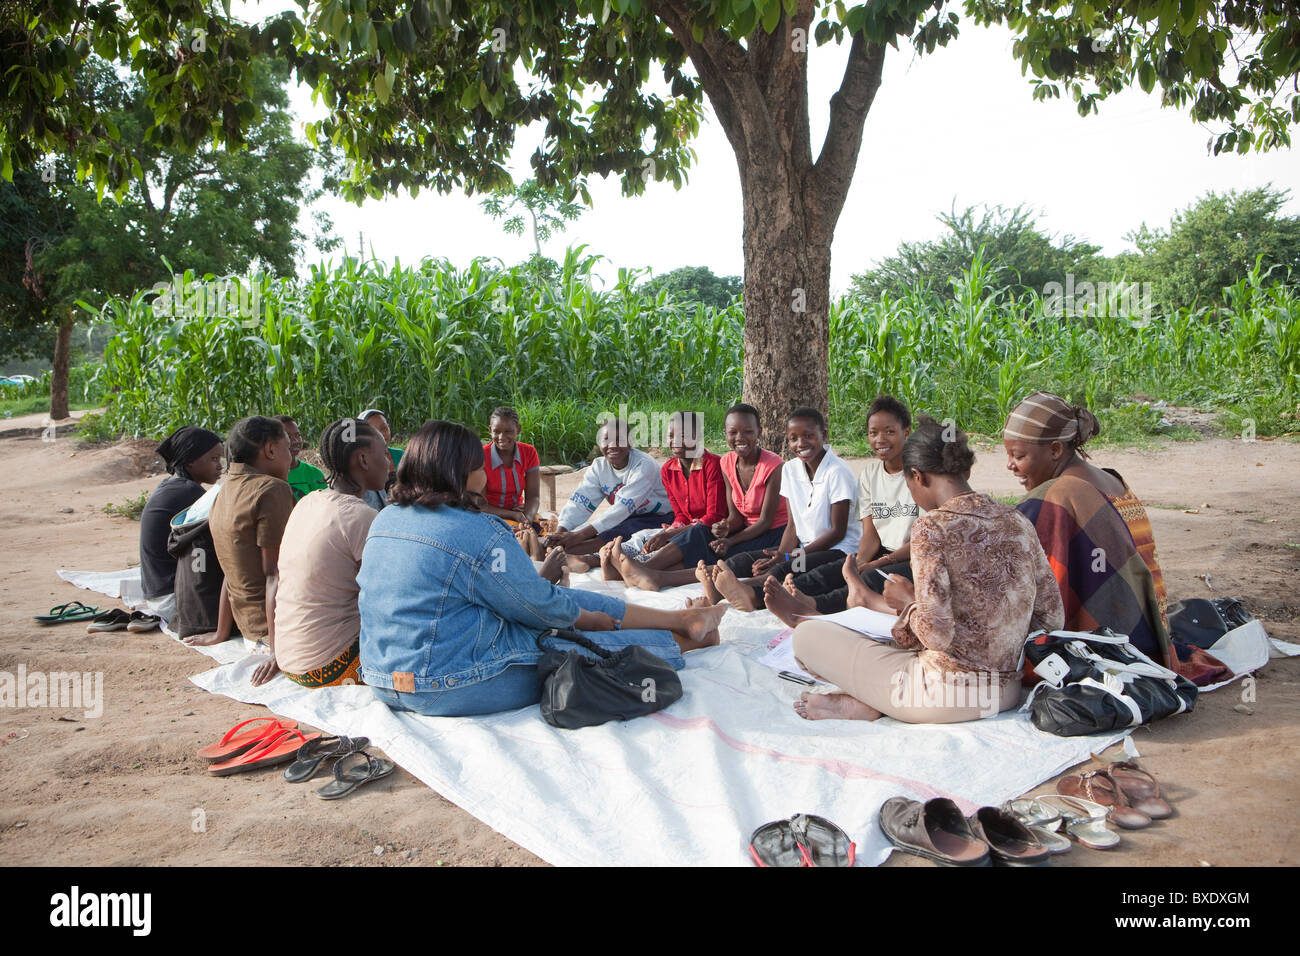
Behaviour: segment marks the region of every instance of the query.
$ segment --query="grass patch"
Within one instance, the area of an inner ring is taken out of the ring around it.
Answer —
[[[1011,507],[1015,507],[1024,499],[1024,495],[1010,494],[990,494],[989,497],[1002,504]]]
[[[50,400],[48,394],[39,394],[9,399],[0,399],[0,417],[7,418],[49,412]],[[96,403],[70,401],[70,410],[84,410],[96,407]]]
[[[117,516],[139,521],[149,498],[149,492],[145,491],[133,498],[129,498],[117,504],[109,503],[104,506],[103,512],[111,516]]]

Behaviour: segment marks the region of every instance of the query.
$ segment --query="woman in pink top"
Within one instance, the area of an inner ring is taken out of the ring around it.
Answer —
[[[611,562],[627,583],[650,591],[697,581],[697,567],[711,565],[729,555],[778,545],[787,523],[785,500],[780,493],[782,459],[760,446],[761,424],[758,410],[746,404],[736,404],[726,411],[724,433],[730,452],[722,456],[720,464],[726,488],[727,517],[710,525],[696,524],[677,536],[645,563],[633,561],[611,551],[606,566]]]

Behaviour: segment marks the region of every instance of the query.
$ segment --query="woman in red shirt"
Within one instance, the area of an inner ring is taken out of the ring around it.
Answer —
[[[483,446],[487,483],[483,495],[486,502],[481,511],[498,516],[521,527],[532,527],[538,511],[540,492],[539,456],[534,446],[517,440],[521,430],[518,415],[514,407],[500,406],[492,412],[489,423],[491,440]]]
[[[749,405],[738,404],[727,410],[723,429],[730,451],[720,458],[704,453],[716,460],[723,487],[723,506],[716,521],[700,520],[682,528],[669,540],[656,549],[646,563],[615,558],[612,551],[602,563],[606,576],[619,575],[635,587],[652,590],[696,582],[698,564],[711,565],[729,555],[778,545],[788,520],[784,499],[780,496],[781,457],[760,447],[761,425],[758,411]],[[670,498],[677,508],[669,472],[674,460],[664,465],[663,479]]]

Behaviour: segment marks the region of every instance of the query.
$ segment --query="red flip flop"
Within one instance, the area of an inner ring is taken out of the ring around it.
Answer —
[[[319,731],[305,736],[299,730],[282,728],[276,734],[263,740],[252,749],[229,760],[211,765],[208,769],[212,775],[227,775],[285,763],[293,760],[301,747],[305,744],[322,736]]]
[[[218,743],[197,750],[197,756],[212,761],[223,761],[247,752],[264,739],[286,729],[292,729],[298,726],[296,721],[272,717],[268,718],[254,718],[243,722],[230,729]],[[251,724],[262,724],[241,733],[237,733],[243,728]]]

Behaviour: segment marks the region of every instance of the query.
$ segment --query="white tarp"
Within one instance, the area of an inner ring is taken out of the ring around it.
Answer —
[[[333,733],[369,737],[383,752],[446,798],[549,863],[564,865],[746,865],[748,836],[759,824],[800,812],[815,812],[841,825],[857,843],[862,863],[882,863],[891,850],[875,820],[879,807],[890,796],[951,796],[966,812],[1019,795],[1124,737],[1125,733],[1066,739],[1040,732],[1019,712],[957,725],[907,725],[885,718],[875,722],[803,721],[791,707],[800,690],[757,662],[781,624],[769,613],[732,613],[722,623],[723,646],[687,654],[683,699],[652,717],[575,731],[555,730],[542,721],[537,707],[477,718],[436,718],[391,712],[362,686],[308,690],[280,677],[257,689],[248,682],[259,658],[245,654],[241,641],[201,650],[226,664],[192,678],[196,685]],[[575,577],[574,585],[607,591],[641,603],[673,608],[699,588],[680,588],[654,595],[600,582],[590,575]],[[60,571],[64,579],[86,587],[93,578]],[[93,579],[116,582],[129,572],[112,572]]]

